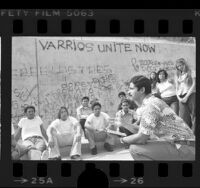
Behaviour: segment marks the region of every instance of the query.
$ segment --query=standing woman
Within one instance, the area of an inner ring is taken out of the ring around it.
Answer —
[[[177,77],[176,82],[176,89],[177,97],[179,101],[180,110],[179,113],[180,117],[189,125],[194,132],[195,132],[196,122],[196,105],[195,107],[196,101],[196,71],[191,71],[191,70],[187,64],[186,60],[183,58],[181,58],[176,61],[176,73]]]
[[[168,75],[166,71],[162,69],[158,71],[158,80],[157,87],[159,92],[161,96],[161,99],[167,103],[174,111],[178,116],[179,113],[179,107],[178,100],[176,94],[176,89],[175,85],[168,81]]]

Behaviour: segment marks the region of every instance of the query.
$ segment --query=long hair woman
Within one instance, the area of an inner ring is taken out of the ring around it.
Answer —
[[[176,89],[177,97],[179,101],[180,110],[179,113],[180,117],[191,127],[194,132],[195,132],[196,122],[196,78],[196,71],[194,70],[192,71],[184,58],[181,58],[176,61]]]

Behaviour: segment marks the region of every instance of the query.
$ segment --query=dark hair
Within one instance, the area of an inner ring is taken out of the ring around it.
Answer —
[[[99,106],[101,109],[101,104],[99,102],[95,102],[92,104],[92,108],[91,106],[92,110],[93,110],[95,106]]]
[[[120,95],[126,96],[126,93],[122,91],[120,93],[119,91],[118,97],[120,97]]]
[[[25,106],[24,113],[27,113],[28,108],[29,109],[33,109],[35,113],[35,107],[31,105],[30,105],[26,107]]]
[[[61,110],[64,109],[65,109],[68,115],[69,115],[68,108],[64,106],[62,106],[59,110],[58,115],[58,119],[61,119]]]
[[[155,88],[156,86],[157,81],[158,83],[158,76],[156,72],[154,71],[150,73],[150,80],[152,88]],[[151,78],[151,74],[154,73],[155,74],[155,78],[153,79]]]
[[[121,103],[121,104],[125,103],[129,103],[127,104],[130,105],[130,101],[127,99],[123,99]]]
[[[82,98],[82,101],[86,99],[87,100],[89,101],[89,97],[85,96]]]
[[[168,74],[166,70],[162,69],[160,69],[157,73],[158,77],[158,81],[160,84],[159,74],[162,72],[164,72],[165,76],[165,80],[166,79],[168,78]]]
[[[139,90],[144,87],[145,89],[145,93],[146,95],[151,93],[151,84],[150,80],[146,77],[142,75],[137,75],[139,76],[133,76],[135,77],[131,78],[130,83],[133,83],[138,89]]]

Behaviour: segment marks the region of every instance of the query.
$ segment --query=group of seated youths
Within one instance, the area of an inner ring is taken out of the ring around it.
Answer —
[[[40,117],[35,115],[35,106],[27,106],[24,111],[26,116],[19,121],[17,130],[15,132],[12,124],[12,159],[20,159],[24,154],[28,154],[28,158],[31,160],[40,160],[42,156],[48,149],[48,160],[57,160],[61,159],[60,148],[67,146],[71,146],[71,150],[70,155],[71,159],[81,159],[81,139],[83,135],[88,139],[91,152],[92,155],[96,155],[98,153],[97,149],[96,142],[104,142],[104,147],[106,151],[112,152],[114,149],[115,140],[114,135],[107,133],[106,129],[112,128],[110,122],[110,118],[108,114],[101,111],[101,104],[98,102],[94,102],[90,108],[89,101],[89,97],[83,97],[81,106],[77,108],[77,118],[70,116],[66,107],[61,107],[58,113],[58,118],[51,123],[48,127],[46,131],[43,126],[43,123]],[[115,123],[116,127],[114,130],[118,130],[129,135],[134,133],[136,131],[131,126],[135,119],[135,111],[129,109],[129,99],[123,99],[121,106],[123,108],[116,113]],[[18,142],[21,137],[22,141]]]
[[[126,136],[119,139],[125,146],[129,146],[130,152],[134,160],[190,160],[195,158],[194,149],[190,140],[194,141],[195,137],[189,126],[162,100],[152,95],[151,90],[151,83],[149,79],[141,75],[132,78],[130,82],[129,94],[132,98],[132,100],[119,96],[122,100],[119,107],[120,107],[116,114],[114,126],[114,130],[119,131],[126,134]],[[99,102],[95,102],[89,107],[89,97],[82,97],[82,104],[77,110],[77,118],[70,116],[66,107],[61,107],[58,114],[58,118],[49,125],[46,131],[43,127],[43,123],[40,117],[35,115],[35,109],[32,105],[25,108],[25,113],[26,117],[21,119],[18,124],[18,129],[12,137],[14,141],[12,147],[12,159],[18,159],[25,153],[27,153],[30,160],[40,160],[44,154],[48,154],[48,159],[53,160],[61,160],[60,147],[71,146],[70,158],[74,160],[81,160],[81,140],[83,133],[88,140],[92,156],[98,153],[96,142],[100,141],[104,142],[104,147],[106,151],[111,152],[114,150],[115,140],[115,135],[108,133],[107,129],[113,129],[113,124],[111,124],[109,115],[101,111],[101,105]],[[130,102],[135,101],[131,110],[130,108]],[[22,139],[22,143],[18,143],[20,135]],[[172,140],[177,142],[172,143]]]

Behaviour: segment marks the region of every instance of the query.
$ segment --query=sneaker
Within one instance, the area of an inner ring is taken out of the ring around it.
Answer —
[[[97,153],[97,147],[95,145],[95,147],[91,149],[91,153],[92,155],[96,155]]]
[[[114,150],[112,145],[108,144],[110,143],[105,143],[104,146],[105,150],[110,151],[108,152],[112,152]]]
[[[81,159],[80,155],[72,155],[70,158],[74,160],[81,160]]]

